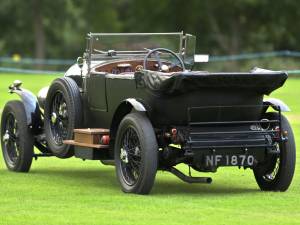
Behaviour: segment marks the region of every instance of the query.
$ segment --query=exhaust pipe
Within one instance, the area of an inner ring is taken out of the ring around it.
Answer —
[[[183,173],[177,169],[173,167],[167,169],[165,170],[173,174],[183,181],[189,183],[205,183],[210,184],[212,182],[212,178],[208,177],[195,177],[187,176]]]

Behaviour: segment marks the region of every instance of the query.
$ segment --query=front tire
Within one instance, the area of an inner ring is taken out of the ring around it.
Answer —
[[[22,102],[17,100],[9,101],[5,106],[2,113],[1,122],[1,142],[3,157],[7,167],[9,170],[17,172],[29,172],[32,162],[33,154],[33,145],[34,139],[32,134],[27,124],[26,112],[24,106]]]
[[[116,170],[116,174],[122,189],[125,193],[148,194],[151,190],[156,176],[158,161],[158,149],[156,137],[152,125],[146,116],[138,113],[131,113],[124,117],[124,118],[121,122],[118,129],[114,150]]]
[[[295,167],[296,149],[293,132],[288,120],[285,116],[281,115],[282,131],[283,132],[287,133],[287,141],[279,144],[280,152],[278,155],[274,155],[268,156],[268,158],[263,164],[259,165],[253,169],[256,180],[261,190],[268,191],[286,191],[289,187],[292,181],[294,173]],[[267,113],[267,118],[270,120],[275,120],[279,118],[279,114],[274,112],[270,113]]]

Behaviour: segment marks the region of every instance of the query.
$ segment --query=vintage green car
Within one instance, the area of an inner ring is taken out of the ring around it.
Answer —
[[[193,35],[181,33],[88,33],[87,38],[87,46],[83,56],[77,59],[77,63],[70,67],[63,77],[54,80],[49,87],[43,88],[37,96],[22,87],[20,81],[15,81],[9,88],[10,92],[18,94],[22,100],[7,102],[2,113],[1,128],[1,142],[4,159],[9,170],[20,172],[29,172],[33,157],[52,156],[62,158],[77,157],[82,159],[99,160],[105,164],[115,165],[117,178],[124,192],[143,194],[149,193],[154,183],[157,170],[169,171],[184,181],[191,183],[209,183],[213,180],[209,177],[193,177],[182,172],[174,167],[181,163],[199,172],[216,172],[218,167],[233,166],[252,169],[259,187],[263,190],[284,191],[288,189],[293,177],[295,165],[295,145],[292,129],[282,112],[289,111],[289,106],[277,99],[264,99],[265,95],[282,86],[287,78],[287,73],[265,70],[256,68],[246,73],[210,73],[206,71],[193,71],[194,64],[206,58],[195,54],[196,39]],[[39,155],[33,152],[34,147],[40,150]]]

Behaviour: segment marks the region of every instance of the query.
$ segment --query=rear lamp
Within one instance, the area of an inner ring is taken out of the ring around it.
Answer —
[[[101,141],[101,144],[105,145],[109,145],[110,139],[109,135],[103,135],[101,138],[100,143]]]

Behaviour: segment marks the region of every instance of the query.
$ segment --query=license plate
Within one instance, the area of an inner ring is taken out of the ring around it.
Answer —
[[[253,166],[255,159],[253,155],[221,155],[215,154],[217,155],[206,155],[205,157],[205,161],[207,166]]]

